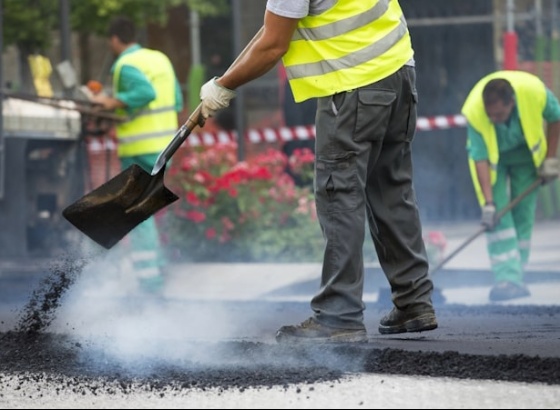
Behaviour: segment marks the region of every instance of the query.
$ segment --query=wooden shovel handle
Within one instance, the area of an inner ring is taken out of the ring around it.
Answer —
[[[185,122],[179,129],[172,140],[164,150],[160,153],[152,170],[151,175],[155,175],[165,168],[165,165],[190,134],[195,127],[204,125],[204,119],[201,114],[201,103],[191,114]]]
[[[201,113],[201,105],[200,103],[177,132],[175,136],[168,146],[160,153],[151,174],[154,175],[158,174],[165,166],[168,161],[190,134],[194,128],[198,126],[202,127],[205,120]],[[258,39],[262,34],[264,30],[264,26],[262,26],[230,66],[229,70],[236,65],[247,53],[250,48]]]

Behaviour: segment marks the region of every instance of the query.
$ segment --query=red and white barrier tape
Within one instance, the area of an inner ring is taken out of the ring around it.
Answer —
[[[450,116],[421,117],[417,118],[417,130],[422,131],[432,130],[439,129],[445,129],[457,127],[463,127],[467,125],[467,122],[465,117],[461,115],[454,115]]]
[[[279,141],[284,142],[296,140],[302,140],[313,139],[315,136],[315,127],[311,125],[309,126],[286,127],[276,128],[251,129],[247,131],[246,135],[247,141],[252,143],[275,142]],[[187,141],[191,146],[209,145],[213,145],[217,143],[225,143],[237,140],[237,132],[220,131],[216,133],[201,132],[190,136]]]
[[[304,126],[255,129],[248,130],[246,135],[247,141],[252,143],[275,142],[286,142],[296,140],[306,140],[315,138],[315,126]],[[424,131],[462,127],[467,125],[466,119],[461,115],[453,115],[451,116],[419,117],[417,120],[417,131]],[[237,140],[237,133],[233,131],[220,131],[216,132],[202,132],[194,133],[188,137],[187,143],[192,146],[209,146],[221,143],[229,143]],[[112,140],[92,138],[87,145],[90,152],[96,152],[116,149],[116,143]]]
[[[107,150],[112,151],[116,151],[116,142],[110,139],[104,138],[90,138],[87,142],[87,148],[90,153],[102,152]]]

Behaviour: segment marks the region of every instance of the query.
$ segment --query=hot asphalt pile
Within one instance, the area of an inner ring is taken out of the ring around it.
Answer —
[[[126,394],[141,391],[156,392],[161,395],[178,394],[186,389],[237,389],[241,391],[250,387],[289,386],[295,384],[310,384],[322,381],[335,381],[350,373],[371,373],[527,382],[531,383],[560,384],[560,358],[525,354],[469,354],[451,350],[427,351],[417,348],[428,341],[431,334],[415,335],[409,342],[404,336],[391,339],[370,338],[370,342],[362,344],[286,345],[276,344],[273,340],[251,336],[247,339],[208,341],[202,342],[167,339],[161,334],[158,342],[160,351],[172,351],[180,345],[183,350],[187,345],[189,354],[172,360],[146,354],[139,360],[125,362],[100,349],[98,344],[82,339],[74,339],[71,327],[67,332],[51,331],[50,326],[65,293],[74,283],[86,263],[67,260],[51,267],[51,272],[41,283],[19,315],[20,319],[14,329],[0,334],[0,390],[32,382],[37,384],[37,397],[42,395],[41,386],[48,390],[112,394],[116,392]],[[460,328],[461,318],[494,317],[498,323],[509,317],[522,317],[528,323],[536,322],[553,323],[560,313],[560,306],[479,306],[446,305],[438,307],[439,322],[457,323]],[[251,312],[259,312],[265,315],[304,315],[308,308],[308,303],[269,302],[233,303],[227,308],[240,316],[250,319]],[[373,304],[368,306],[369,311],[381,310]],[[271,329],[263,329],[263,334]]]

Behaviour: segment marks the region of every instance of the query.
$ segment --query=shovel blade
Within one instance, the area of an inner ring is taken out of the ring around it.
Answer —
[[[163,178],[165,168],[153,176],[137,165],[132,165],[99,187],[84,196],[63,210],[63,216],[74,226],[97,243],[107,249],[111,248],[138,225],[160,210],[178,199],[176,195],[164,186]]]

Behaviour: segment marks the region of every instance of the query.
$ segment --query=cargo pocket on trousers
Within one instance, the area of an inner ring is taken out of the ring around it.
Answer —
[[[353,155],[334,160],[324,160],[318,159],[316,163],[316,184],[315,191],[317,208],[318,212],[329,213],[354,210],[357,206],[358,202],[358,182],[355,158]]]
[[[354,139],[357,142],[381,140],[384,136],[388,127],[392,110],[392,105],[397,97],[396,92],[391,90],[371,89],[358,89],[358,102],[356,124]]]
[[[406,141],[410,142],[414,139],[416,129],[417,121],[417,109],[418,97],[417,93],[412,92],[411,95],[410,103],[408,120],[407,125],[406,137]]]

